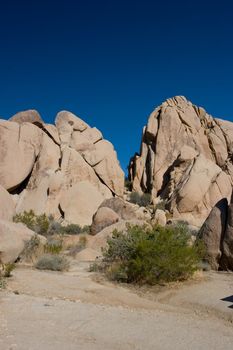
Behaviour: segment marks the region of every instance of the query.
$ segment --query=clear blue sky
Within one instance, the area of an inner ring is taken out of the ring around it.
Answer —
[[[233,121],[233,0],[209,1],[165,1],[109,0],[43,1],[8,0],[0,3],[0,116],[6,119],[18,111],[31,108],[37,109],[45,121],[52,122],[58,110],[66,109],[72,111],[93,126],[97,126],[116,148],[124,171],[130,158],[139,148],[142,128],[152,110],[164,100],[175,95],[184,95],[196,104],[202,106],[213,115]]]

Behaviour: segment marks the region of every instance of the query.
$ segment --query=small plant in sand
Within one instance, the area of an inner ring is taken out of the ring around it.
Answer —
[[[44,254],[46,255],[42,255],[38,260],[35,265],[36,268],[42,270],[62,271],[68,270],[69,266],[69,263],[67,259],[63,256],[55,254]]]
[[[45,253],[54,254],[59,254],[61,252],[63,248],[63,244],[61,239],[57,239],[49,238],[44,248]]]
[[[2,264],[2,267],[0,273],[0,277],[3,278],[7,278],[11,277],[11,273],[16,267],[15,263],[4,263],[6,264]]]
[[[86,236],[81,236],[79,239],[78,243],[75,244],[70,246],[68,250],[69,250],[68,255],[72,256],[73,257],[74,257],[81,251],[85,248],[87,243],[87,239]]]
[[[21,258],[26,260],[31,261],[36,257],[39,250],[41,246],[41,243],[39,238],[37,234],[36,234],[32,236],[30,240],[25,242],[24,249],[22,253],[21,254]]]

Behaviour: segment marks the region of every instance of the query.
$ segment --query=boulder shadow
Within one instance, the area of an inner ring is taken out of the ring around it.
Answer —
[[[227,301],[226,302],[232,303],[232,305],[231,305],[227,307],[233,309],[233,300],[233,295],[220,299],[223,301]]]

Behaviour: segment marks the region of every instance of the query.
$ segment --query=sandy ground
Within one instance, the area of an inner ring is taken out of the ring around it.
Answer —
[[[29,268],[21,267],[15,270],[6,290],[0,292],[0,350],[119,350],[127,350],[134,349],[157,350],[176,349],[183,350],[233,349],[233,274],[208,272],[204,276],[183,284],[174,284],[168,287],[144,288],[129,288],[110,283],[94,274],[88,272],[88,263],[77,263],[72,266],[71,271],[63,273],[39,271]]]

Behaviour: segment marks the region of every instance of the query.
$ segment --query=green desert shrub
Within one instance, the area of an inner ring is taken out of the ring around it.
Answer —
[[[67,259],[63,256],[55,254],[46,254],[42,256],[41,256],[35,265],[36,268],[42,270],[62,271],[68,270],[69,266],[69,263]]]
[[[22,213],[15,215],[14,222],[20,222],[26,225],[30,229],[38,234],[46,236],[59,235],[66,234],[70,235],[74,235],[82,233],[90,233],[90,226],[87,225],[82,227],[76,224],[70,224],[66,226],[62,226],[60,222],[54,220],[53,215],[46,216],[46,214],[36,215],[33,210],[25,211]]]
[[[143,193],[141,194],[137,192],[132,192],[130,195],[130,199],[128,200],[132,203],[137,204],[140,206],[146,207],[146,206],[150,205],[151,201],[151,195],[148,193]]]
[[[7,278],[11,276],[11,273],[16,267],[15,263],[5,263],[7,264],[2,264],[1,277],[2,278]]]
[[[6,287],[6,281],[0,274],[0,290],[3,289],[7,288]]]
[[[190,245],[190,233],[184,226],[168,226],[164,227],[156,226],[152,228],[128,225],[125,232],[114,231],[112,237],[107,239],[107,246],[103,251],[103,259],[101,267],[110,279],[130,283],[141,283],[152,284],[184,280],[188,279],[198,268],[203,252],[202,246],[198,245]]]
[[[157,203],[154,210],[156,211],[157,209],[164,210],[165,212],[166,206],[166,201],[162,200],[158,203]]]
[[[30,229],[39,234],[43,235],[47,235],[48,233],[50,223],[49,219],[45,214],[37,215],[35,214],[33,210],[29,210],[31,211],[25,211],[22,213],[15,215],[14,220],[14,222],[20,222],[24,224]]]
[[[80,225],[74,224],[70,224],[66,226],[65,225],[62,229],[62,232],[69,235],[75,235],[83,233],[89,233],[90,231],[90,226],[85,226],[81,227]]]
[[[61,239],[57,239],[49,238],[44,248],[45,253],[54,254],[58,254],[62,251],[63,245],[63,244]]]

